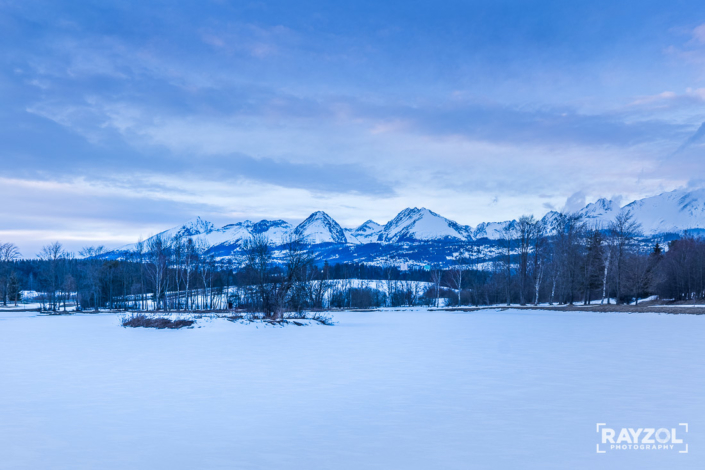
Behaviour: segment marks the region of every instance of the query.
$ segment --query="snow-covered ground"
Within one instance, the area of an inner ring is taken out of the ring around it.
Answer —
[[[40,316],[22,312],[0,313],[0,469],[213,469],[488,469],[703,468],[705,461],[705,317],[687,315],[598,313],[512,310],[457,313],[414,310],[335,313],[336,326],[280,327],[235,324],[222,319],[199,320],[197,329],[172,330],[122,329],[116,315]],[[615,451],[597,455],[596,422],[616,427],[674,427],[689,422],[689,433],[682,436],[690,446],[688,455],[670,451]]]

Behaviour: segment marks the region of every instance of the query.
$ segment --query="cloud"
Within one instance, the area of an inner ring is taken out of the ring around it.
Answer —
[[[671,138],[683,131],[681,126],[656,119],[635,119],[609,113],[589,115],[563,109],[546,109],[528,110],[498,105],[471,105],[470,106],[407,110],[413,116],[414,130],[431,134],[454,135],[473,140],[482,140],[497,143],[544,145],[569,144],[589,147],[606,145],[621,146],[631,146],[666,138]]]
[[[616,194],[610,197],[610,199],[615,203],[617,207],[621,207],[624,200],[624,196],[620,194]]]
[[[690,147],[700,142],[705,136],[705,122],[703,122],[693,135],[690,136],[674,153],[674,155],[678,154],[686,150]]]
[[[692,105],[701,106],[705,99],[705,88],[687,88],[685,92],[680,94],[670,91],[665,91],[659,94],[638,97],[628,106],[641,106],[650,105],[658,107]]]
[[[192,216],[298,218],[320,208],[353,225],[371,218],[383,220],[408,205],[426,206],[467,223],[506,219],[561,206],[560,196],[537,197],[546,193],[572,196],[574,205],[584,204],[585,194],[624,193],[628,199],[683,185],[702,165],[687,152],[681,158],[685,165],[660,165],[660,159],[684,142],[697,143],[691,123],[701,120],[705,89],[685,89],[697,82],[681,60],[667,66],[663,34],[644,30],[653,18],[666,18],[688,36],[684,51],[702,59],[701,28],[691,29],[698,3],[672,14],[650,4],[638,9],[616,6],[632,15],[632,22],[617,21],[620,15],[603,15],[602,5],[544,5],[535,9],[517,9],[500,2],[446,6],[415,2],[402,14],[383,2],[351,6],[341,1],[313,7],[283,3],[214,2],[186,3],[159,12],[148,2],[88,3],[79,9],[48,1],[35,6],[17,1],[0,14],[0,58],[6,66],[0,69],[0,151],[4,177],[63,184],[77,189],[45,190],[4,189],[7,200],[24,202],[4,209],[5,220],[41,231],[29,218],[65,217],[65,227],[52,218],[52,230],[64,234],[72,226],[104,233],[88,223],[89,218],[168,226]],[[593,17],[599,24],[574,21]],[[87,200],[82,217],[80,193]],[[101,194],[96,185],[111,189]]]
[[[240,177],[255,181],[259,181],[274,185],[291,188],[297,188],[330,193],[356,193],[373,195],[381,197],[393,196],[396,191],[387,183],[379,180],[370,174],[361,166],[349,164],[317,164],[295,163],[284,161],[278,161],[268,158],[255,159],[244,155],[209,159],[208,166],[213,166],[202,173],[204,177],[212,176],[214,172],[218,174],[218,179],[233,179],[233,177]]]
[[[694,29],[692,33],[693,38],[697,41],[702,44],[705,44],[705,24],[702,24],[695,28]]]
[[[693,178],[687,181],[686,188],[689,190],[693,190],[705,188],[705,178]]]
[[[585,207],[586,203],[586,194],[582,191],[578,191],[569,196],[566,201],[561,211],[565,213],[572,213],[577,211]]]
[[[268,129],[269,125],[263,122],[258,129],[256,120],[215,119],[211,116],[164,120],[160,117],[167,110],[147,109],[121,103],[105,103],[94,100],[77,106],[49,103],[28,108],[30,113],[50,120],[84,137],[93,149],[67,155],[59,161],[51,156],[50,147],[42,146],[42,141],[27,136],[20,138],[7,131],[9,141],[28,141],[40,146],[34,151],[45,155],[46,161],[36,167],[54,172],[72,174],[78,168],[97,177],[112,167],[131,167],[132,171],[160,171],[166,174],[178,174],[186,172],[207,178],[234,181],[245,179],[294,188],[304,188],[315,192],[368,193],[383,197],[393,195],[394,191],[389,183],[376,177],[367,165],[336,159],[314,157],[323,150],[313,148],[306,142],[308,129]],[[273,155],[255,158],[242,151],[249,151]],[[36,125],[43,127],[45,135],[52,127],[49,123],[40,121]],[[17,168],[25,168],[27,163],[16,159]],[[306,161],[306,153],[314,154],[312,161]],[[64,135],[63,141],[76,140]],[[96,159],[96,149],[103,158]]]

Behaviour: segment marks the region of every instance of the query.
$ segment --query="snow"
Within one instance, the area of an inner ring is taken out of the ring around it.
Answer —
[[[377,242],[380,234],[382,232],[383,226],[371,220],[370,219],[355,229],[344,229],[348,238],[348,243],[370,243]]]
[[[462,225],[425,208],[413,208],[403,210],[383,226],[369,220],[357,228],[343,228],[331,217],[323,211],[315,212],[296,227],[283,220],[263,220],[255,223],[248,220],[215,228],[212,223],[196,218],[179,227],[172,228],[160,234],[168,236],[178,234],[189,236],[214,248],[221,247],[232,249],[256,233],[262,233],[268,237],[274,246],[281,245],[292,232],[305,235],[312,244],[331,243],[342,245],[355,245],[371,243],[396,244],[411,242],[478,240],[484,238],[495,240],[503,238],[505,227],[516,224],[516,220],[497,222],[482,222],[473,228],[467,225]],[[641,223],[645,234],[649,236],[665,233],[679,233],[685,230],[698,230],[705,233],[705,189],[692,190],[676,190],[633,202],[621,208],[617,202],[602,198],[578,211],[591,226],[607,227],[621,210],[631,211],[636,221]],[[551,210],[541,218],[549,233],[558,213]],[[135,245],[128,245],[115,250],[122,251],[134,249]],[[220,251],[223,257],[228,253],[228,249]]]
[[[479,224],[473,231],[473,237],[477,239],[483,238],[487,238],[491,240],[496,240],[501,239],[504,235],[504,231],[506,227],[515,221],[506,221],[504,222],[488,222]]]
[[[516,229],[517,220],[507,220],[509,221],[497,222],[484,222],[477,225],[474,229],[470,229],[473,238],[478,239],[487,238],[491,240],[499,240],[506,236],[505,230],[508,226],[511,229]],[[550,211],[541,218],[541,221],[547,232],[547,233],[551,233],[554,222],[559,215],[559,212],[555,211]]]
[[[208,243],[212,246],[217,246],[225,243],[232,244],[239,244],[252,236],[251,229],[253,224],[250,220],[234,224],[230,224],[216,230],[210,234],[207,238]]]
[[[697,190],[677,190],[635,201],[621,208],[618,204],[610,200],[601,199],[592,204],[589,204],[579,212],[587,219],[600,224],[606,228],[621,210],[629,211],[636,221],[641,223],[643,231],[646,235],[655,235],[663,233],[676,233],[691,229],[705,229],[705,188]]]
[[[206,235],[212,232],[215,228],[213,224],[204,220],[200,217],[197,217],[188,221],[181,226],[170,229],[158,234],[167,237],[172,237],[176,235],[180,235],[186,237],[199,235],[201,234]]]
[[[382,232],[381,239],[385,242],[397,242],[409,240],[429,240],[447,238],[453,238],[463,240],[467,239],[466,227],[461,226],[455,222],[445,218],[425,208],[409,208],[401,212],[391,221],[386,224]]]
[[[328,243],[347,243],[347,237],[341,226],[327,214],[320,211],[314,213],[301,223],[295,230],[295,234],[305,237],[311,244]]]
[[[288,222],[281,220],[277,220],[271,221],[263,220],[252,225],[251,230],[251,234],[261,234],[268,238],[272,244],[277,245],[283,244],[291,233],[293,228]]]
[[[584,221],[592,225],[602,228],[607,228],[610,222],[614,220],[620,209],[619,205],[613,201],[602,198],[593,203],[589,203],[586,207],[579,211],[579,214],[583,216]]]
[[[692,315],[599,313],[512,310],[454,313],[413,309],[405,311],[336,312],[337,325],[280,328],[235,324],[222,319],[198,321],[199,328],[174,331],[120,328],[116,315],[37,316],[0,312],[0,468],[7,469],[194,469],[515,469],[703,468],[705,464],[705,374],[705,318]],[[631,451],[596,454],[596,422],[619,427],[675,427],[687,421],[690,453]]]
[[[661,195],[640,200],[627,205],[625,209],[630,211],[637,221],[641,223],[646,234],[654,234],[666,232],[678,232],[688,229],[705,228],[705,189],[693,190],[695,191],[678,190],[662,194]]]
[[[208,234],[207,239],[210,246],[218,246],[223,244],[232,245],[239,245],[256,234],[262,234],[274,245],[278,245],[282,244],[291,232],[292,228],[290,224],[282,220],[277,220],[271,221],[263,220],[256,223],[248,220],[234,224],[227,225]]]
[[[337,279],[328,281],[330,284],[339,288],[368,288],[378,290],[388,295],[388,288],[397,289],[415,289],[421,295],[435,284],[431,283],[432,282],[404,280],[390,280],[392,281],[380,280],[350,279]]]

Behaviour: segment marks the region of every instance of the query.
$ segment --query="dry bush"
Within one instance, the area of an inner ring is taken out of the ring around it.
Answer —
[[[123,317],[121,322],[123,327],[129,327],[136,328],[140,327],[162,329],[178,329],[186,327],[191,327],[195,322],[194,320],[180,319],[173,320],[170,318],[149,316],[142,314],[135,314]]]

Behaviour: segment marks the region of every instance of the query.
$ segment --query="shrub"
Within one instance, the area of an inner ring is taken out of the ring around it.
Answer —
[[[194,320],[180,319],[173,320],[170,318],[149,316],[142,314],[137,314],[133,315],[129,315],[122,318],[122,326],[135,328],[140,327],[162,329],[178,329],[192,326],[195,322]]]

